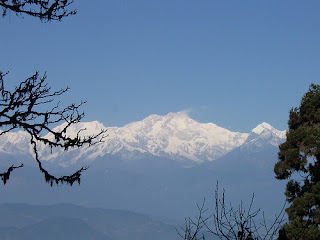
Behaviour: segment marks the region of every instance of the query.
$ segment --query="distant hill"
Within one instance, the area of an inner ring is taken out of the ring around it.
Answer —
[[[102,209],[103,208],[87,208],[69,204],[60,204],[48,206],[40,205],[14,204],[0,204],[0,215],[2,219],[0,223],[0,239],[25,240],[54,240],[58,239],[65,240],[75,239],[80,240],[130,240],[134,239],[147,240],[153,239],[158,240],[169,239],[177,239],[175,227],[153,220],[148,216],[127,211]]]

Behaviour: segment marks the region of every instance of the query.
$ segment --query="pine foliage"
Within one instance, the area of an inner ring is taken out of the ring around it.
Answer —
[[[303,97],[301,101],[300,107],[291,109],[289,116],[287,138],[285,142],[279,146],[279,151],[278,156],[279,160],[275,165],[274,170],[277,179],[290,179],[287,184],[285,194],[290,205],[286,210],[290,221],[285,225],[281,231],[281,237],[278,239],[291,239],[298,240],[302,239],[307,240],[320,239],[320,181],[320,89],[320,85],[311,84],[308,92]]]

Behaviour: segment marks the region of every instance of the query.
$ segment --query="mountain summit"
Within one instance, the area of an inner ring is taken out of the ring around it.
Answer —
[[[148,153],[152,155],[170,158],[178,160],[188,159],[200,163],[204,161],[210,161],[218,158],[235,147],[239,146],[244,142],[249,134],[243,133],[231,132],[212,123],[201,124],[197,122],[189,117],[185,113],[180,112],[176,113],[170,113],[164,116],[156,115],[152,115],[139,122],[131,123],[121,128],[110,128],[109,137],[106,141],[105,146],[109,148],[109,152],[113,154],[117,153],[122,154],[121,150],[125,149],[133,152],[137,151],[141,153]],[[131,156],[122,155],[126,158]],[[114,146],[112,149],[108,146]]]
[[[76,162],[80,159],[83,163],[93,161],[98,157],[102,158],[109,156],[116,156],[126,161],[153,156],[166,158],[175,160],[179,162],[190,161],[194,163],[199,163],[216,160],[236,148],[241,146],[245,146],[269,144],[275,145],[281,142],[285,139],[285,131],[279,131],[267,123],[263,123],[254,128],[251,133],[247,133],[233,132],[218,126],[212,123],[200,123],[192,119],[185,112],[178,112],[176,113],[170,113],[164,116],[154,114],[149,116],[141,121],[133,122],[122,127],[112,127],[108,128],[108,137],[101,143],[89,147],[85,147],[78,149],[73,149],[65,153],[63,151],[57,150],[52,153],[46,148],[41,148],[41,157],[45,159],[54,161],[57,157],[59,163],[66,166]],[[22,132],[11,133],[0,138],[0,148],[2,152],[6,152],[6,146],[10,145],[25,146],[27,140]],[[80,123],[69,132],[70,136],[76,134],[79,129],[87,129],[80,134],[92,135],[105,128],[101,123],[95,121]],[[21,151],[30,154],[30,151],[25,148],[19,147]]]

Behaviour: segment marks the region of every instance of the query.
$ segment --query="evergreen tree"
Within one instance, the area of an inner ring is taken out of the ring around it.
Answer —
[[[289,220],[280,231],[279,235],[279,239],[306,240],[320,239],[320,181],[320,85],[311,84],[308,92],[304,94],[299,108],[295,108],[290,110],[288,125],[289,129],[287,133],[287,138],[285,142],[279,146],[279,151],[278,156],[279,160],[275,165],[274,170],[277,179],[290,179],[287,184],[285,193],[287,200],[291,204],[286,210]]]

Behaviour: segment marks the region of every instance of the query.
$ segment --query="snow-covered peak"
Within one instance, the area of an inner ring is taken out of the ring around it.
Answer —
[[[252,150],[256,150],[261,149],[265,147],[270,144],[276,147],[277,147],[285,140],[286,136],[286,131],[280,131],[275,128],[269,124],[265,122],[263,122],[253,129],[244,143],[241,147],[242,148],[248,148]]]
[[[159,115],[153,114],[140,121],[130,123],[122,127],[107,127],[108,131],[107,136],[103,142],[89,147],[83,147],[79,149],[72,149],[62,157],[62,150],[56,148],[53,155],[44,145],[40,150],[42,159],[61,161],[64,165],[66,162],[89,161],[94,161],[98,156],[103,157],[109,155],[116,155],[125,160],[129,160],[151,155],[168,158],[178,161],[190,161],[198,163],[215,160],[236,148],[243,145],[247,146],[252,145],[264,146],[267,142],[275,146],[285,138],[285,131],[279,131],[266,122],[260,124],[249,133],[245,133],[233,132],[218,126],[213,123],[200,123],[190,118],[186,112],[178,112],[165,115]],[[72,125],[68,128],[67,135],[74,137],[80,130],[80,137],[89,136],[97,134],[102,130],[107,128],[103,124],[97,121],[91,122],[83,122]],[[8,148],[5,142],[10,142],[11,146],[23,141],[26,150],[29,143],[21,137],[6,135],[10,138],[0,138],[0,151],[6,152]],[[64,128],[66,124],[62,124],[54,129],[58,131]]]
[[[15,132],[8,132],[0,136],[0,152],[3,152],[15,154],[20,154],[29,153],[31,149],[30,144],[30,137],[28,133],[23,131],[19,131]]]
[[[286,136],[286,131],[280,131],[275,128],[269,124],[265,122],[264,122],[260,124],[251,131],[254,133],[260,135],[267,132],[271,132],[271,133],[279,138],[283,138],[283,140]]]
[[[257,134],[261,134],[264,130],[268,130],[272,131],[276,129],[274,128],[269,124],[265,122],[264,122],[260,124],[251,131]]]
[[[187,113],[183,112],[172,113],[172,112],[165,115],[163,116],[154,114],[149,116],[140,122],[149,123],[149,124],[152,123],[158,122],[160,121],[164,123],[172,123],[181,124],[183,125],[187,123],[193,123],[197,122],[195,121],[189,117]]]
[[[164,116],[158,115],[151,115],[141,121],[131,123],[121,128],[109,128],[109,138],[105,139],[109,146],[113,146],[111,150],[106,150],[114,154],[121,153],[125,149],[131,152],[129,157],[125,158],[131,158],[132,152],[148,153],[153,155],[177,159],[188,159],[197,162],[201,162],[210,160],[214,160],[218,158],[234,148],[241,145],[246,139],[248,135],[247,133],[232,132],[226,129],[220,127],[212,123],[200,123],[190,118],[186,112],[168,113]]]
[[[175,112],[177,113],[171,112],[164,116],[165,118],[174,119],[179,119],[183,120],[182,119],[186,120],[190,121],[188,120],[194,121],[194,120],[190,118],[187,112],[182,111],[180,112]]]
[[[98,134],[102,130],[107,129],[103,124],[97,121],[93,121],[91,122],[80,122],[76,124],[72,124],[72,125],[68,127],[67,134],[67,135],[71,136],[75,136],[80,130],[80,137]],[[68,124],[64,123],[54,128],[55,131],[60,131]]]

